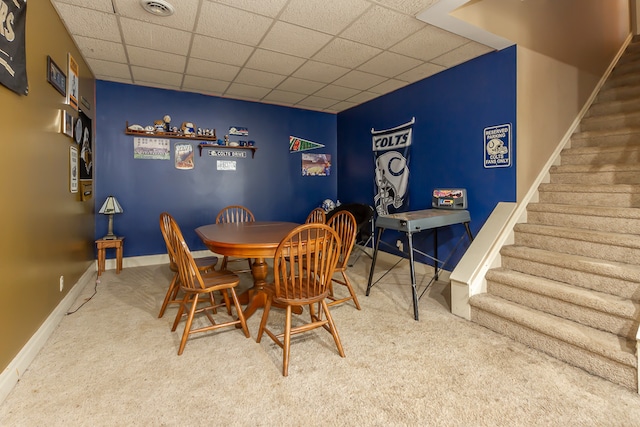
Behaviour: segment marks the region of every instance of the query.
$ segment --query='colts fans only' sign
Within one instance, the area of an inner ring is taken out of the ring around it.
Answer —
[[[17,93],[23,95],[28,94],[28,87],[26,69],[25,36],[26,8],[26,0],[0,0],[0,83]]]

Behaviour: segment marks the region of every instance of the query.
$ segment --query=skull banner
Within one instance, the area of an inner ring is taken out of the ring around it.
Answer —
[[[404,211],[408,208],[409,153],[412,142],[412,127],[415,122],[415,117],[409,122],[393,128],[377,131],[371,128],[374,157],[375,157],[375,174],[376,194],[374,198],[374,203],[378,215],[386,215],[390,213]]]

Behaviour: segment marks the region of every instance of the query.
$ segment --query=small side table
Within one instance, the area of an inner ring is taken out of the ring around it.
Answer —
[[[99,239],[95,242],[97,247],[98,263],[98,268],[97,275],[99,276],[105,271],[106,255],[106,249],[111,248],[116,248],[116,273],[119,274],[122,268],[123,247],[124,243],[124,237],[118,237],[115,239]]]

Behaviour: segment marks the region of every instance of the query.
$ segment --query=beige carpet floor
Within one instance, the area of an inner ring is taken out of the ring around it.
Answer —
[[[181,333],[169,331],[177,308],[171,307],[161,320],[156,317],[171,274],[167,266],[126,268],[118,275],[108,270],[97,285],[97,294],[76,312],[66,316],[16,387],[0,407],[0,426],[280,426],[433,426],[640,426],[640,397],[635,393],[567,365],[450,313],[448,284],[438,282],[420,299],[420,321],[413,320],[408,269],[404,261],[373,288],[370,297],[364,297],[370,259],[364,256],[349,270],[363,309],[358,312],[350,303],[332,308],[347,358],[340,358],[330,335],[321,329],[293,339],[289,377],[281,377],[282,350],[265,336],[260,344],[255,342],[261,310],[248,320],[252,338],[246,339],[240,330],[228,329],[189,340],[182,356],[176,355]],[[88,285],[72,309],[78,308],[95,290]],[[270,325],[283,319],[280,310],[271,317]],[[250,279],[244,275],[241,288],[250,286]],[[377,276],[381,275],[385,266],[379,262]]]

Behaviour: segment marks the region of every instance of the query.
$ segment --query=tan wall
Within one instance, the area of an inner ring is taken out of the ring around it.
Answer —
[[[522,199],[569,128],[630,32],[630,15],[629,0],[567,0],[557,1],[535,0],[476,0],[466,4],[452,14],[456,16],[514,42],[518,45],[517,58],[517,199]]]
[[[21,97],[0,84],[0,115],[3,119],[2,138],[3,166],[0,170],[0,197],[2,201],[0,228],[1,243],[0,248],[0,325],[1,330],[0,369],[4,369],[41,325],[94,259],[93,244],[94,227],[93,200],[81,202],[79,193],[71,194],[69,188],[69,150],[73,140],[60,133],[59,115],[61,110],[71,108],[64,105],[64,98],[46,80],[47,55],[51,56],[58,66],[66,72],[67,52],[71,53],[80,66],[80,94],[87,99],[92,109],[85,112],[93,119],[95,110],[94,95],[96,82],[48,0],[28,1],[26,28],[27,73],[30,94]],[[59,276],[64,276],[66,286],[63,292],[59,291]]]

